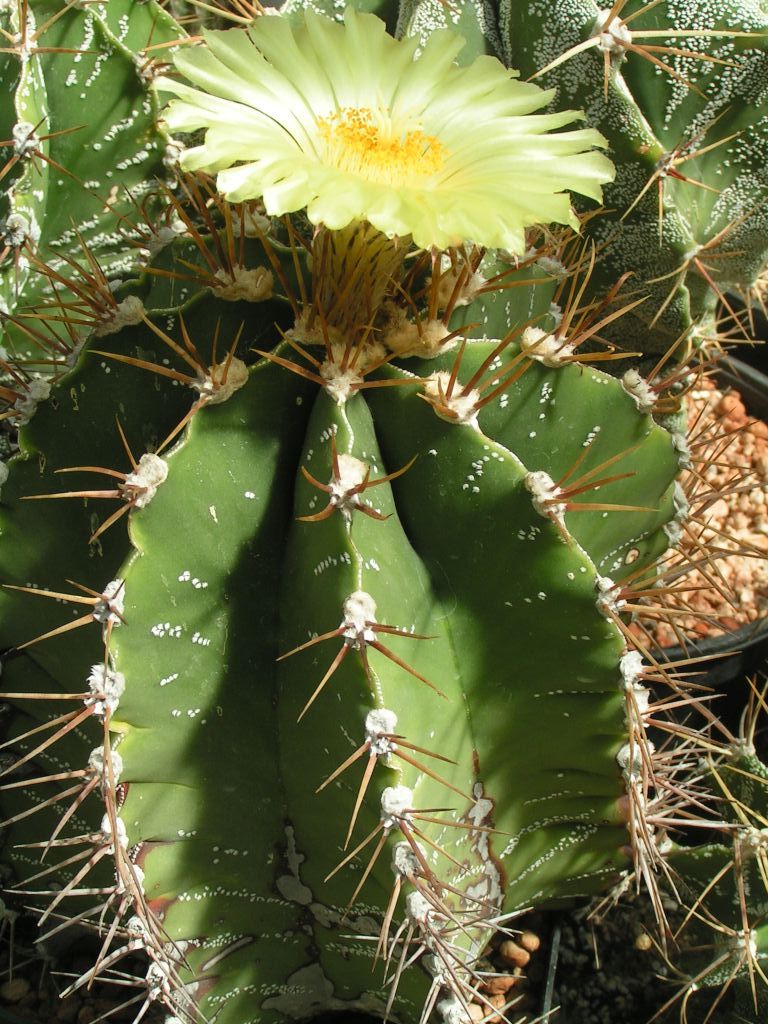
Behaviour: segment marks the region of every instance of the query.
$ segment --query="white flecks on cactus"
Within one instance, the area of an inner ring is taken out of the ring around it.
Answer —
[[[451,374],[446,371],[437,371],[424,380],[424,391],[438,416],[448,422],[466,424],[478,429],[477,415],[480,399],[480,393],[475,389],[470,389],[466,394],[459,384],[455,382],[451,391]]]
[[[115,306],[106,310],[101,321],[96,327],[94,331],[95,336],[102,337],[116,333],[127,327],[141,323],[145,315],[145,307],[140,297],[133,295],[129,295]]]
[[[247,382],[249,374],[247,365],[236,356],[232,356],[223,362],[210,367],[208,373],[200,378],[193,385],[209,405],[220,404],[227,400]]]
[[[383,343],[387,348],[401,357],[434,358],[456,343],[445,344],[451,333],[442,320],[431,319],[423,323],[405,322],[394,327],[384,336]]]
[[[546,471],[538,470],[526,474],[524,478],[524,485],[531,494],[533,507],[539,515],[556,519],[561,522],[566,511],[566,503],[557,500],[562,492],[550,475]]]
[[[400,820],[409,821],[409,816],[408,812],[413,808],[413,791],[406,786],[396,786],[394,787],[386,787],[381,794],[381,822],[386,830],[390,830],[398,826]]]
[[[214,276],[220,284],[216,285],[214,290],[217,297],[229,301],[241,301],[260,302],[272,298],[274,282],[273,275],[265,267],[258,267],[251,269],[236,266],[230,271],[223,269],[217,270]]]
[[[34,415],[40,402],[47,400],[50,396],[51,382],[41,377],[33,377],[27,384],[24,394],[14,402],[13,409],[18,415],[15,420],[19,426],[26,425]]]
[[[572,345],[538,327],[528,326],[522,333],[519,344],[522,352],[530,358],[535,360],[550,368],[556,368],[566,363],[572,359],[575,351]]]
[[[12,130],[12,135],[13,147],[15,155],[21,158],[25,158],[35,153],[40,145],[40,141],[35,131],[35,126],[31,123],[24,121],[19,121],[14,126]]]
[[[635,368],[626,371],[621,379],[622,387],[631,397],[640,413],[650,413],[653,409],[657,396],[649,384]]]
[[[365,720],[365,737],[371,754],[379,757],[388,755],[397,749],[397,744],[390,738],[395,732],[397,725],[397,715],[392,711],[385,708],[378,708],[368,713]]]
[[[376,621],[376,604],[371,595],[363,591],[354,591],[343,601],[343,612],[344,618],[342,623],[343,631],[342,635],[347,643],[356,649],[375,640],[375,633],[371,627]]]
[[[114,712],[125,689],[125,678],[123,674],[100,663],[92,666],[87,682],[88,687],[93,696],[85,699],[86,706],[93,706],[96,715],[103,716],[107,711]]]
[[[104,751],[103,747],[96,747],[91,752],[88,759],[88,767],[96,774],[99,779],[105,779],[105,766]],[[110,750],[110,758],[112,773],[112,781],[117,782],[122,774],[123,768],[123,761],[120,755],[115,750]],[[124,680],[123,687],[118,695],[118,699],[124,688]]]
[[[163,458],[153,453],[145,453],[140,459],[136,470],[126,476],[125,481],[121,488],[124,496],[133,502],[135,508],[144,508],[152,500],[158,488],[167,478],[168,469],[167,464]]]
[[[94,620],[104,625],[108,623],[115,625],[120,624],[124,608],[125,590],[123,579],[114,579],[105,587],[100,598],[94,603],[92,614]]]

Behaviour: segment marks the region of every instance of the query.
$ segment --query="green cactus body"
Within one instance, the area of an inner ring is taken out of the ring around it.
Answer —
[[[527,77],[556,64],[536,81],[558,90],[553,102],[562,106],[562,97],[584,109],[588,120],[608,137],[618,176],[605,195],[606,212],[591,220],[588,229],[603,250],[593,281],[597,289],[606,289],[628,270],[633,274],[629,288],[648,299],[626,318],[611,340],[637,351],[664,351],[695,324],[700,333],[709,333],[705,318],[728,288],[755,281],[766,261],[764,216],[766,123],[764,113],[766,15],[760,4],[730,0],[701,3],[622,3],[600,33],[609,13],[591,1],[569,3],[503,5],[499,16],[505,61]]]

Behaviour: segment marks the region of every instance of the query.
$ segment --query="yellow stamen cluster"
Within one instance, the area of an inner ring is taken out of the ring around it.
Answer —
[[[436,137],[428,135],[418,128],[398,133],[388,124],[389,118],[384,114],[378,115],[368,107],[356,108],[343,108],[328,116],[317,120],[320,135],[326,145],[326,159],[340,170],[358,175],[366,180],[382,184],[401,185],[406,182],[424,178],[440,170],[445,160],[445,148]]]

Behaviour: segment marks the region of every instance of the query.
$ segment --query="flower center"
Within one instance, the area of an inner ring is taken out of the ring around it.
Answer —
[[[341,109],[325,118],[319,118],[317,122],[321,137],[326,145],[326,159],[340,170],[355,174],[369,181],[381,184],[398,185],[428,176],[440,170],[445,159],[445,149],[437,138],[426,134],[419,128],[398,132],[394,130],[386,114],[366,108],[350,108]]]

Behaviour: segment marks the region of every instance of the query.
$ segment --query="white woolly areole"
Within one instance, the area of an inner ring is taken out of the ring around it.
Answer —
[[[244,206],[242,217],[238,209],[233,209],[231,216],[233,234],[237,237],[243,236],[248,237],[260,237],[269,233],[272,226],[270,219],[262,213]]]
[[[168,468],[164,459],[154,453],[145,453],[140,459],[136,471],[128,474],[122,487],[123,494],[132,501],[137,508],[144,508],[152,499],[156,493],[157,489],[167,478]]]
[[[35,132],[35,127],[32,123],[24,121],[19,121],[14,126],[12,130],[12,137],[14,153],[19,157],[24,158],[34,153],[37,149],[39,145],[39,139]]]
[[[472,1024],[471,1019],[459,1000],[453,997],[441,1001],[436,1005],[444,1024]]]
[[[655,393],[649,384],[635,368],[626,371],[621,379],[622,387],[632,398],[638,410],[642,413],[650,413],[654,406],[656,399]]]
[[[91,752],[88,759],[88,767],[95,772],[100,779],[105,779],[105,764],[103,747],[96,747]],[[113,781],[117,782],[122,774],[123,768],[123,762],[121,756],[115,751],[110,751],[110,758],[112,770]]]
[[[169,965],[154,960],[148,967],[146,975],[147,995],[152,1000],[157,1000],[169,995],[171,991],[170,979],[171,975],[171,970]]]
[[[535,360],[550,368],[557,368],[573,356],[574,350],[573,346],[560,340],[554,335],[549,333],[538,327],[530,326],[525,328],[519,340],[521,352],[530,358]]]
[[[124,609],[125,592],[124,581],[118,578],[107,584],[103,591],[100,599],[94,604],[92,614],[94,620],[103,624],[110,622],[114,625],[118,625]]]
[[[404,841],[396,844],[393,850],[391,862],[393,873],[402,877],[419,874],[420,869],[419,861],[409,843]],[[423,854],[423,849],[419,848]]]
[[[7,480],[9,475],[9,471],[8,467],[5,462],[0,461],[0,490]]]
[[[547,255],[542,255],[536,260],[536,264],[544,273],[558,281],[564,280],[568,275],[568,270],[562,262],[555,257]]]
[[[622,20],[618,16],[611,17],[611,10],[604,9],[599,11],[593,27],[592,36],[598,38],[598,47],[601,51],[610,53],[612,57],[626,58],[626,47],[632,42],[632,36],[630,31]]]
[[[106,667],[100,663],[92,666],[87,681],[87,685],[94,697],[85,699],[86,706],[93,706],[96,714],[102,717],[108,709],[112,713],[117,707],[120,699],[125,689],[125,678],[123,674]]]
[[[598,597],[596,602],[598,610],[605,616],[610,618],[610,612],[617,614],[626,603],[624,599],[619,598],[616,592],[616,585],[612,579],[606,576],[596,575],[595,582],[598,593]]]
[[[193,384],[209,405],[219,404],[227,400],[248,381],[248,368],[244,362],[233,355],[228,361],[210,367],[208,374]]]
[[[692,465],[691,454],[686,435],[682,432],[678,431],[673,431],[671,435],[672,444],[677,454],[679,465],[681,469],[690,469]]]
[[[342,625],[344,626],[343,635],[347,641],[364,642],[370,642],[375,639],[375,635],[367,623],[376,623],[376,604],[371,595],[363,591],[355,591],[344,600],[343,607],[344,620]]]
[[[26,243],[36,244],[40,237],[40,228],[32,214],[28,217],[21,213],[16,212],[9,215],[4,222],[2,236],[4,243],[14,248],[20,248]]]
[[[440,275],[437,288],[437,309],[446,309],[457,290],[457,284],[461,276],[463,282],[453,300],[453,308],[470,304],[476,297],[482,288],[487,284],[487,280],[477,271],[466,275],[466,267],[451,268],[449,263],[447,268]]]
[[[330,491],[329,496],[330,503],[342,512],[346,518],[350,517],[354,509],[360,507],[359,497],[357,493],[350,493],[363,484],[369,469],[368,464],[346,453],[337,456],[338,476],[333,476],[329,482]]]
[[[233,301],[243,300],[253,302],[262,302],[272,297],[274,281],[273,276],[270,271],[263,267],[248,269],[240,267],[235,267],[232,272],[220,269],[213,275],[221,284],[215,287],[215,294],[224,300]]]
[[[406,913],[411,920],[419,924],[426,924],[429,916],[433,910],[432,906],[426,898],[418,891],[412,891],[406,898]]]
[[[454,381],[454,390],[449,398],[447,394],[451,376],[448,371],[437,371],[424,380],[424,391],[432,403],[437,415],[449,422],[457,422],[471,425],[478,429],[477,418],[477,412],[480,395],[476,389],[472,389],[465,395],[459,383]]]
[[[631,744],[627,743],[621,747],[616,756],[616,760],[626,779],[630,781],[636,781],[642,773],[643,763],[643,758],[641,749],[638,743]],[[655,747],[651,742],[646,740],[644,743],[645,748],[649,756],[653,754]]]
[[[562,494],[561,490],[555,483],[551,476],[546,471],[540,470],[527,473],[524,479],[524,485],[531,494],[534,508],[541,516],[562,519],[566,509],[566,504],[555,500]]]
[[[125,850],[128,845],[128,837],[126,828],[122,819],[118,816],[115,821],[116,825],[116,836],[118,845]],[[110,840],[114,839],[111,822],[109,816],[105,814],[102,819],[100,827],[101,834],[105,839]],[[109,852],[114,853],[114,845],[110,842]]]
[[[136,915],[133,915],[126,923],[125,927],[128,934],[133,938],[140,937],[144,937],[148,934],[146,926],[143,920]]]
[[[399,820],[408,818],[407,812],[413,807],[413,791],[407,787],[399,786],[385,788],[381,794],[381,820],[386,830],[397,826]]]
[[[386,347],[400,356],[413,356],[421,358],[434,358],[446,350],[445,342],[451,333],[446,325],[440,320],[433,319],[421,324],[407,322],[392,329],[384,336],[383,341]]]
[[[366,740],[370,745],[370,753],[376,756],[385,756],[393,752],[397,747],[396,743],[387,738],[387,734],[394,734],[397,724],[397,715],[391,710],[380,708],[368,713],[365,720],[365,734]]]
[[[331,356],[322,363],[319,371],[327,393],[339,405],[343,405],[363,382],[365,372],[374,365],[378,365],[386,360],[387,353],[383,345],[376,343],[369,344],[356,358],[353,366],[349,365],[352,359],[344,343],[332,343],[331,348]]]
[[[95,328],[94,333],[97,337],[101,337],[119,332],[125,327],[135,325],[142,322],[145,314],[145,308],[140,296],[129,295],[112,309],[105,314],[103,321]]]
[[[16,400],[13,407],[19,415],[16,419],[17,425],[25,425],[30,421],[37,409],[39,403],[49,398],[51,389],[51,382],[41,377],[34,377],[27,384],[24,395]]]
[[[690,509],[689,501],[684,489],[680,483],[676,481],[674,486],[673,495],[673,504],[675,511],[674,518],[663,527],[665,533],[671,546],[676,546],[680,541],[683,535],[683,525],[688,517]]]
[[[622,655],[619,662],[619,666],[625,688],[629,688],[635,685],[640,679],[644,669],[642,656],[639,651],[632,650],[627,652]]]

